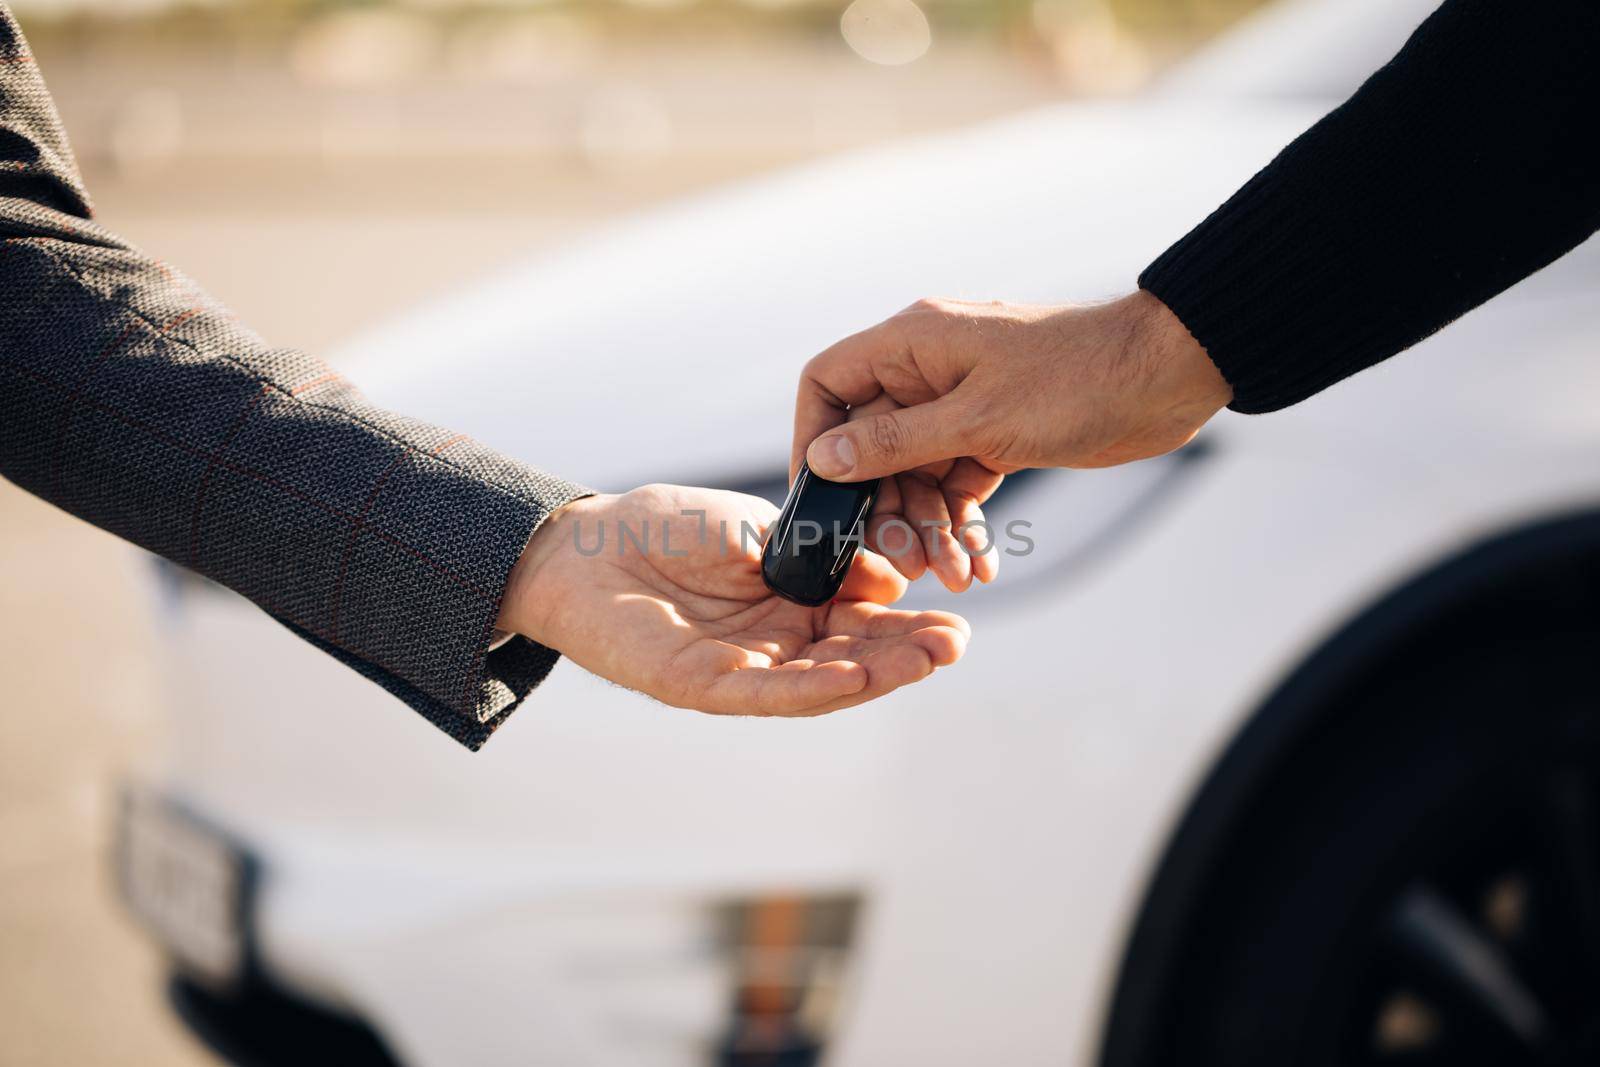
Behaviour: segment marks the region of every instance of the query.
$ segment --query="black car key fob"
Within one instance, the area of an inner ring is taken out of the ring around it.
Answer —
[[[841,588],[861,541],[864,523],[874,501],[879,481],[835,482],[817,477],[803,463],[777,519],[770,529],[762,556],[762,576],[768,588],[786,599],[805,606],[819,606],[831,600]]]

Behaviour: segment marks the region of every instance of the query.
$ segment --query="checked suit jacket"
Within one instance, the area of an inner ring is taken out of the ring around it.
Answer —
[[[244,595],[297,634],[392,692],[452,737],[475,750],[552,668],[558,654],[525,638],[491,639],[510,570],[544,516],[587,490],[489,450],[466,437],[377,408],[350,383],[310,354],[269,346],[175,270],[131,246],[93,221],[92,207],[41,74],[10,11],[0,4],[0,473],[35,495]]]

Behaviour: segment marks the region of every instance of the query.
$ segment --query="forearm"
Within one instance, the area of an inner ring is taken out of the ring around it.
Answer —
[[[455,434],[389,413],[367,402],[354,387],[307,353],[270,348],[180,275],[94,224],[59,126],[8,14],[0,12],[0,116],[11,135],[0,143],[0,473],[56,505],[248,596],[295,631],[396,693],[455,738],[475,748],[554,663],[554,652],[518,638],[490,653],[489,640],[509,574],[545,514],[583,492]]]
[[[1600,227],[1600,144],[1592,134],[1600,107],[1600,6],[1586,0],[1449,0],[1421,27],[1401,53],[1353,97],[1292,144],[1230,200],[1147,269],[1139,283],[1171,308],[1207,350],[1234,389],[1234,409],[1256,413],[1284,407],[1411,345],[1573,248]]]

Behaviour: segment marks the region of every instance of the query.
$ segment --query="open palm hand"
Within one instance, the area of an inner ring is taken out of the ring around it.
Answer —
[[[906,582],[881,556],[860,552],[838,599],[813,609],[780,599],[765,586],[760,575],[761,534],[777,510],[760,498],[720,491],[654,484],[618,496],[595,496],[571,503],[545,522],[513,575],[502,620],[509,627],[557,650],[594,673],[672,705],[723,714],[804,716],[822,714],[873,699],[958,660],[970,631],[961,617],[945,612],[908,612],[887,607],[905,591]]]

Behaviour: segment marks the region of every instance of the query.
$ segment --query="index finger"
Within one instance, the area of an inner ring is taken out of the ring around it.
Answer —
[[[906,593],[909,583],[885,557],[863,547],[857,553],[836,599],[842,601],[866,601],[884,605],[896,602]]]
[[[802,370],[797,394],[790,468],[791,482],[797,473],[810,443],[823,433],[847,421],[848,408],[868,403],[884,391],[875,371],[880,360],[902,343],[895,340],[887,323],[881,323],[841,340],[810,360]]]

